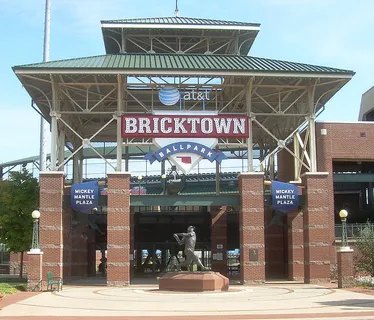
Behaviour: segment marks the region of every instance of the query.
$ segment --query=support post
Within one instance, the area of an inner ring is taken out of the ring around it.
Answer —
[[[60,130],[59,131],[59,135],[58,140],[59,142],[58,147],[59,145],[58,155],[58,159],[59,171],[64,171],[64,165],[63,167],[64,160],[65,142],[65,131],[66,130],[62,129]]]
[[[310,87],[309,89],[308,87],[308,107],[309,115],[308,122],[310,135],[309,138],[309,146],[311,165],[311,172],[317,172],[317,163],[316,142],[316,137],[315,124],[314,91],[314,87]]]
[[[299,181],[300,179],[299,174],[301,165],[299,161],[295,156],[294,158],[294,181]],[[294,134],[293,140],[294,150],[293,150],[295,155],[299,158],[300,158],[300,147],[296,134]]]
[[[50,170],[52,171],[56,171],[57,167],[57,157],[58,135],[58,127],[57,120],[59,116],[58,112],[59,110],[59,84],[53,76],[52,78],[52,110],[50,116],[51,114],[51,153],[50,157],[51,163]]]
[[[248,126],[249,137],[247,139],[247,147],[248,151],[247,155],[248,161],[248,172],[252,172],[254,171],[253,160],[253,137],[252,133],[253,129],[252,116],[251,117],[252,109],[252,105],[251,101],[252,95],[252,84],[253,78],[251,78],[246,89],[245,95],[246,99],[247,115],[249,117]]]
[[[123,79],[122,75],[117,75],[117,106],[117,162],[116,171],[121,172],[122,170],[122,145],[123,143],[121,125],[121,118],[123,110]]]

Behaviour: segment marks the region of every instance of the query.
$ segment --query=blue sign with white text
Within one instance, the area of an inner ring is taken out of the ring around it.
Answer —
[[[295,185],[287,183],[276,181],[272,181],[271,185],[272,197],[272,207],[276,210],[283,212],[288,212],[298,208],[298,187]]]
[[[99,190],[98,185],[98,181],[91,181],[93,182],[88,182],[77,184],[73,184],[71,188],[71,206],[73,209],[83,213],[90,213],[93,208],[97,207],[98,203]]]

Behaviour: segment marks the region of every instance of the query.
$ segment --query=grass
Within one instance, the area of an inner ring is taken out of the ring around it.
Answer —
[[[12,282],[11,280],[12,284],[2,281],[0,283],[0,295],[12,294],[21,291],[26,291],[26,283],[19,283],[19,280],[16,284],[13,280]]]

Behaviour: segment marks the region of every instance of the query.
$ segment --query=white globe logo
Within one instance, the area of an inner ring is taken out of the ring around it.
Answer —
[[[162,87],[159,91],[159,99],[164,105],[171,106],[176,104],[180,99],[180,93],[178,89],[174,87],[170,86],[164,86],[166,87]]]

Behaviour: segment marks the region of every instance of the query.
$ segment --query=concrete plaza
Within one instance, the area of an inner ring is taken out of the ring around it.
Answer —
[[[157,285],[149,285],[141,284],[123,288],[100,286],[94,286],[83,282],[72,286],[64,286],[63,291],[57,292],[44,292],[6,306],[0,312],[0,319],[23,319],[31,316],[40,319],[55,318],[62,319],[66,317],[70,319],[89,317],[96,319],[111,317],[121,317],[121,319],[139,319],[149,318],[172,319],[253,319],[331,319],[335,318],[344,319],[374,319],[374,296],[362,293],[333,288],[326,286],[281,283],[258,286],[246,286],[232,285],[229,292],[193,293],[160,292]]]

